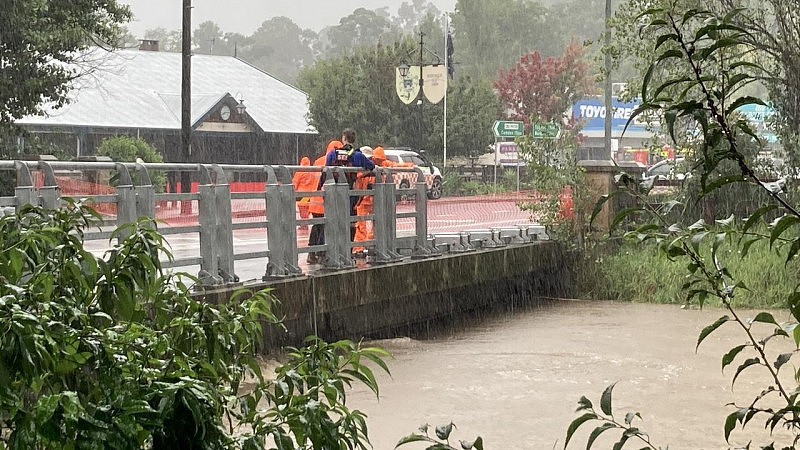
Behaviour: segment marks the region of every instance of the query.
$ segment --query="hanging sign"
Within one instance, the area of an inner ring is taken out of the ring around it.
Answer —
[[[398,97],[406,104],[409,104],[416,100],[420,90],[419,82],[420,74],[420,66],[410,66],[407,74],[405,77],[401,76],[399,68],[396,68],[396,89]]]
[[[429,65],[423,67],[423,81],[424,79],[423,90],[424,94],[428,101],[433,104],[437,104],[444,98],[447,88],[447,69],[445,65]]]

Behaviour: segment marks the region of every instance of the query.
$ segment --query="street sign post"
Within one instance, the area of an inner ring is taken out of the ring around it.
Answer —
[[[560,125],[555,122],[540,123],[534,122],[532,125],[532,134],[534,139],[556,139],[560,136],[561,130]]]
[[[524,135],[524,126],[523,122],[519,121],[503,121],[497,120],[493,126],[493,130],[495,137],[503,138],[504,137],[518,137]]]
[[[499,139],[504,138],[514,138],[524,136],[524,123],[520,121],[505,121],[499,120],[494,122],[492,129],[495,137],[495,154],[494,177],[494,194],[496,195],[497,178],[498,156],[499,153],[498,148]]]

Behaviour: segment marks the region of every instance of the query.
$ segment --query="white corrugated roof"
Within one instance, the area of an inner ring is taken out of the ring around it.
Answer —
[[[122,50],[110,52],[94,48],[89,54],[95,69],[75,81],[69,94],[71,102],[59,109],[46,108],[46,116],[29,116],[17,121],[21,125],[74,126],[106,128],[180,129],[181,54],[177,53]],[[234,57],[223,56],[193,55],[192,60],[192,120],[193,124],[227,94],[244,101],[247,113],[265,132],[288,133],[316,133],[307,121],[308,109],[307,97],[305,93]]]

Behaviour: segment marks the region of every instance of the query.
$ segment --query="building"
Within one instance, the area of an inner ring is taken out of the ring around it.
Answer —
[[[16,123],[37,135],[68,143],[75,157],[92,156],[103,138],[123,134],[142,138],[159,150],[167,162],[203,162],[257,164],[295,163],[300,155],[317,153],[312,147],[318,133],[308,123],[308,101],[305,93],[234,57],[201,55],[192,56],[192,94],[191,98],[192,154],[185,159],[181,150],[181,54],[145,50],[157,50],[157,42],[145,41],[140,50],[119,50],[111,52],[96,48],[86,53],[79,68],[82,73],[75,81],[69,94],[70,102],[61,108],[47,110],[45,116],[27,116]]]
[[[612,104],[614,112],[612,119],[611,151],[612,155],[605,155],[605,126],[606,108],[602,97],[587,97],[575,103],[571,109],[572,119],[581,125],[582,144],[578,152],[578,159],[607,159],[611,157],[618,160],[625,160],[625,151],[630,150],[647,149],[654,145],[654,132],[638,117],[628,124],[633,112],[639,105],[640,101],[623,102],[614,97]]]

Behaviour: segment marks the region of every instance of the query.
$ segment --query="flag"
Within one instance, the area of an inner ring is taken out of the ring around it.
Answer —
[[[452,35],[449,29],[447,35],[447,60],[448,74],[452,80],[454,76],[455,70],[453,62],[453,55],[454,51]]]

